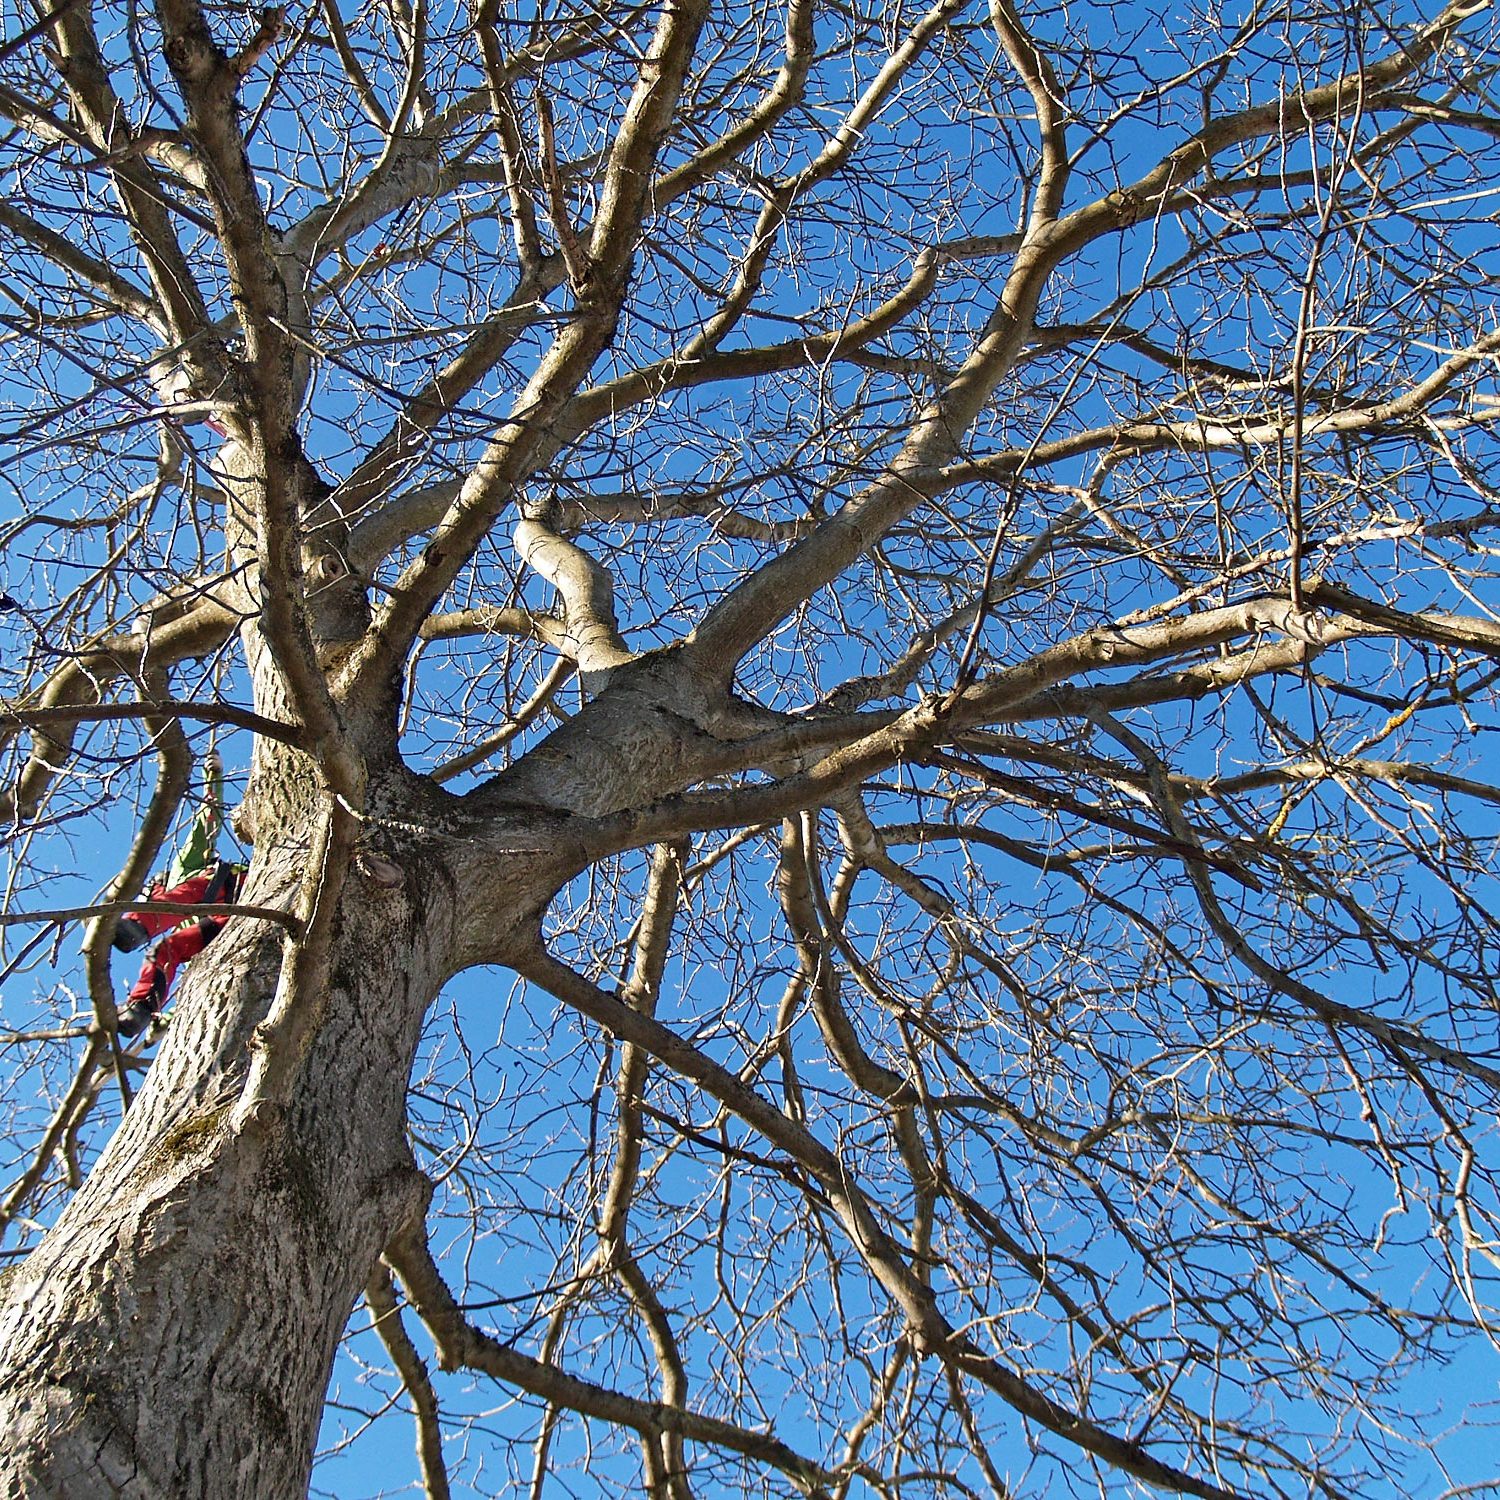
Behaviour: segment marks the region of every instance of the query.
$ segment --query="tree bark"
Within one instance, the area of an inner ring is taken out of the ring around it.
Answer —
[[[269,923],[234,921],[187,973],[171,1026],[145,1085],[85,1186],[40,1247],[0,1283],[0,1433],[10,1495],[88,1500],[100,1495],[274,1500],[305,1494],[330,1364],[353,1303],[393,1233],[424,1210],[425,1185],[404,1138],[404,1097],[424,1011],[450,973],[459,947],[460,880],[431,857],[407,862],[398,889],[351,872],[340,901],[326,994],[298,998],[322,1010],[286,1111],[254,1115],[236,1130],[234,1113],[277,979],[282,940]],[[299,850],[285,843],[258,860],[248,898],[273,904],[297,888]],[[498,937],[507,911],[531,906],[522,878],[511,902],[490,883],[488,908]]]
[[[427,1187],[405,1139],[405,1093],[425,1011],[454,972],[531,951],[547,901],[596,854],[566,830],[692,779],[695,756],[718,743],[699,726],[728,720],[712,712],[690,654],[668,653],[623,664],[613,684],[481,794],[464,803],[400,766],[383,734],[388,718],[376,701],[340,705],[346,745],[365,744],[363,809],[354,812],[328,789],[305,752],[261,740],[246,806],[256,848],[242,903],[304,912],[301,939],[268,921],[235,919],[184,975],[169,1030],[144,1086],[84,1186],[34,1253],[0,1280],[0,1455],[13,1493],[34,1500],[176,1497],[272,1500],[305,1495],[330,1367],[353,1305],[390,1240],[425,1210]],[[277,667],[249,633],[259,709],[294,718]],[[354,823],[353,849],[313,878],[319,824]],[[305,966],[312,912],[329,889],[337,891],[325,962]]]

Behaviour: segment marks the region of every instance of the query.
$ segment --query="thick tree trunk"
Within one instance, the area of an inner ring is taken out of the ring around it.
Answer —
[[[273,1500],[304,1495],[330,1363],[355,1298],[392,1231],[423,1208],[423,1185],[404,1138],[404,1094],[424,1010],[447,976],[454,935],[453,882],[436,877],[392,891],[356,877],[346,883],[320,1022],[287,1111],[234,1132],[232,1109],[244,1084],[253,1028],[267,1013],[282,946],[267,923],[233,922],[188,973],[173,1023],[145,1086],[88,1182],[38,1249],[5,1277],[0,1294],[0,1455],[10,1495],[90,1500],[103,1495]],[[255,900],[295,888],[295,859],[284,853],[281,870],[257,871]]]
[[[405,1093],[424,1013],[450,975],[474,963],[504,961],[533,942],[545,903],[587,860],[568,832],[571,814],[611,812],[654,788],[683,785],[693,753],[716,745],[671,703],[707,714],[693,680],[666,658],[640,663],[479,796],[461,804],[392,763],[370,780],[362,813],[328,802],[306,758],[262,741],[253,772],[256,857],[244,901],[289,910],[314,889],[339,892],[326,960],[304,969],[283,961],[283,936],[270,922],[234,920],[185,974],[175,1016],[145,1085],[86,1184],[36,1250],[0,1281],[0,1466],[10,1495],[51,1499],[292,1500],[305,1494],[329,1370],[354,1300],[392,1236],[424,1208],[426,1187],[405,1140]],[[357,823],[360,836],[337,868],[309,875],[315,821],[336,816]],[[267,1107],[243,1108],[257,1065],[277,1043],[295,1042],[292,1065],[275,1068],[276,1096]],[[258,694],[259,709],[286,712],[273,693]]]

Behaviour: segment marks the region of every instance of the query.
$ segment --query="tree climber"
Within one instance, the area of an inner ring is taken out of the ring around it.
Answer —
[[[219,858],[216,845],[222,821],[222,762],[216,751],[210,751],[204,761],[205,791],[198,812],[165,877],[154,882],[146,895],[146,905],[119,918],[112,946],[128,953],[166,932],[150,951],[119,1015],[117,1029],[121,1037],[132,1038],[145,1029],[161,1010],[178,967],[201,951],[228,922],[227,914],[183,918],[180,914],[151,910],[152,903],[227,904],[234,900],[246,866]]]

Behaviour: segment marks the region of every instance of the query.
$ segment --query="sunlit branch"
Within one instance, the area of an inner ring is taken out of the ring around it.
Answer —
[[[667,1434],[746,1455],[788,1474],[806,1487],[809,1494],[818,1495],[833,1483],[836,1476],[775,1438],[681,1408],[643,1401],[572,1376],[554,1365],[538,1361],[474,1328],[464,1317],[423,1242],[413,1235],[394,1243],[386,1255],[436,1342],[443,1369],[472,1368],[587,1416],[619,1423],[647,1435]]]
[[[238,903],[217,903],[209,904],[152,900],[152,910],[187,917],[240,916],[277,923],[295,936],[300,936],[304,925],[302,919],[278,908]],[[86,906],[14,913],[0,913],[0,927],[69,922],[92,918],[122,915],[139,906],[139,899],[100,902]]]
[[[647,205],[652,170],[707,12],[699,0],[664,6],[633,93],[610,150],[599,207],[588,236],[589,278],[587,295],[580,296],[577,311],[540,362],[510,416],[507,432],[488,446],[419,559],[404,569],[379,620],[362,670],[383,671],[391,649],[402,650],[470,556],[533,463],[555,452],[560,440],[551,429],[614,330]]]
[[[964,1374],[991,1388],[1025,1417],[1125,1471],[1164,1488],[1210,1500],[1224,1500],[1235,1492],[1196,1479],[1151,1456],[1139,1443],[1112,1435],[1076,1413],[1057,1405],[1019,1375],[990,1358],[950,1326],[939,1311],[932,1291],[915,1275],[873,1213],[847,1165],[792,1120],[668,1028],[634,1010],[538,948],[519,968],[522,973],[622,1039],[640,1045],[661,1063],[697,1083],[819,1181],[855,1249],[907,1321],[911,1338],[923,1352],[937,1354]]]
[[[373,1318],[373,1325],[389,1353],[412,1403],[417,1429],[417,1449],[428,1500],[447,1500],[451,1492],[442,1448],[441,1415],[429,1371],[403,1325],[389,1269],[381,1263],[365,1286],[365,1299]]]
[[[83,649],[52,674],[31,703],[6,705],[9,723],[0,725],[0,743],[9,738],[5,729],[25,727],[23,715],[34,710],[56,715],[51,727],[44,721],[34,739],[34,748],[12,788],[0,789],[0,821],[27,820],[33,816],[73,745],[70,730],[90,716],[86,711],[99,709],[104,687],[119,678],[167,666],[192,656],[207,654],[221,644],[239,623],[231,611],[205,596],[183,615],[160,624],[150,622],[135,633],[114,636]],[[155,711],[170,716],[172,707],[119,706],[124,718]]]

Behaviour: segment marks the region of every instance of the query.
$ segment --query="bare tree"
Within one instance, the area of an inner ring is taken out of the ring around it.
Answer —
[[[1495,1335],[1497,1040],[1494,714],[1499,111],[1488,3],[1119,6],[593,3],[251,7],[38,0],[0,47],[7,520],[4,527],[5,1161],[0,1445],[9,1494],[276,1498],[304,1494],[339,1339],[383,1343],[383,1404],[414,1412],[427,1491],[691,1494],[1347,1496],[1445,1485],[1417,1373]],[[250,872],[225,932],[186,971],[161,1045],[120,1037],[109,942],[193,804],[195,758],[215,736],[231,765]]]

